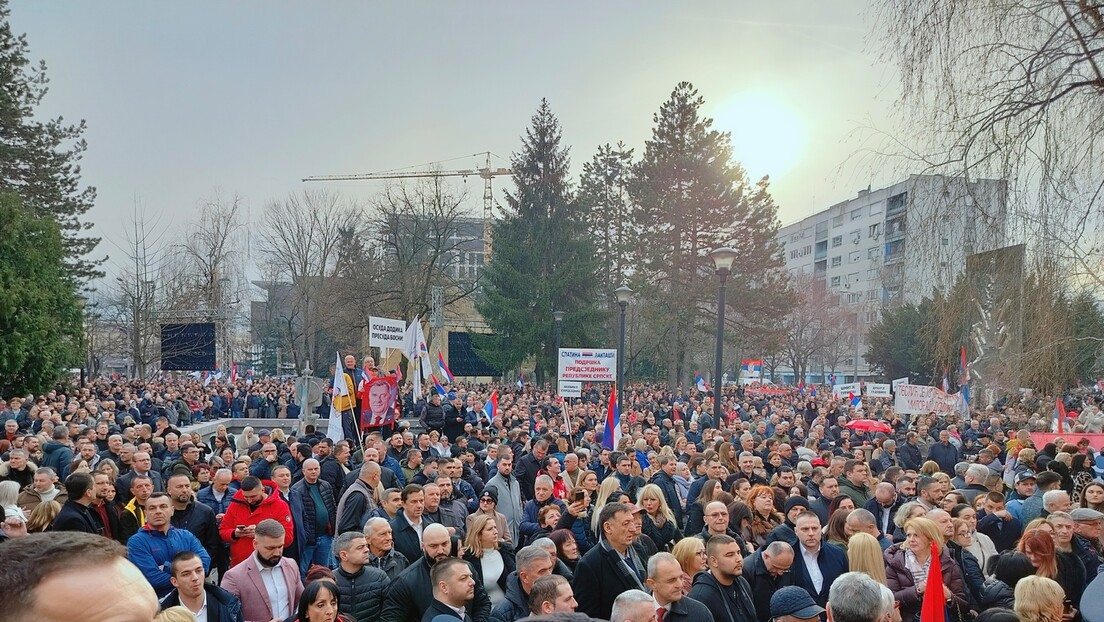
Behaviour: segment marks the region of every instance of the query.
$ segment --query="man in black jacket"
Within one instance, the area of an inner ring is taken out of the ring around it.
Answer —
[[[578,604],[578,610],[594,618],[609,620],[615,598],[623,592],[631,589],[644,590],[645,569],[643,560],[631,545],[639,532],[631,507],[614,501],[603,506],[598,518],[598,524],[604,538],[598,546],[594,546],[581,558],[576,567],[573,582],[573,588]]]
[[[683,509],[678,495],[676,483],[673,479],[677,468],[677,459],[671,456],[658,456],[657,461],[660,470],[652,478],[651,482],[657,485],[663,493],[668,506],[674,514],[676,527],[683,525]]]
[[[403,490],[401,496],[403,508],[391,523],[393,532],[394,549],[402,554],[412,563],[421,557],[423,552],[423,546],[419,546],[418,531],[422,532],[421,544],[424,545],[424,533],[429,523],[422,516],[424,509],[424,488],[415,484],[410,484]]]
[[[790,569],[794,560],[794,549],[790,543],[783,541],[774,541],[748,557],[744,564],[742,576],[748,583],[752,593],[754,605],[760,620],[768,620],[771,616],[771,595],[783,587],[794,585]]]
[[[90,510],[90,505],[96,500],[96,493],[93,478],[88,473],[78,472],[70,475],[65,481],[65,486],[69,496],[57,516],[51,528],[52,531],[75,531],[103,535],[103,525],[100,521],[99,517]]]
[[[207,622],[243,622],[242,606],[239,599],[233,594],[213,584],[206,584],[203,563],[200,557],[193,551],[182,551],[172,558],[170,568],[170,581],[175,589],[167,595],[162,603],[162,608],[166,609],[173,606],[183,606],[195,615],[205,608]]]
[[[713,613],[715,622],[755,622],[758,618],[748,583],[741,575],[743,562],[739,544],[733,538],[721,535],[712,537],[706,545],[710,571],[699,573],[695,578],[688,596],[702,603]]]
[[[516,569],[508,575],[506,581],[505,598],[491,612],[491,622],[514,622],[529,615],[529,595],[536,580],[541,577],[550,575],[554,566],[554,558],[538,546],[530,545],[518,551],[516,557]]]
[[[532,445],[531,452],[518,458],[514,466],[514,475],[520,484],[523,501],[534,499],[534,485],[544,459],[547,454],[549,444],[547,440],[541,438]]]
[[[422,538],[421,556],[393,581],[387,593],[379,622],[420,622],[434,600],[433,585],[430,575],[434,565],[449,557],[451,542],[447,529],[440,525],[431,524],[426,526]],[[491,607],[490,600],[482,584],[475,581],[473,600],[466,607],[467,615],[471,617],[471,622],[489,622]]]
[[[341,596],[340,612],[352,617],[356,622],[369,622],[375,620],[381,613],[386,591],[392,581],[384,571],[368,565],[369,551],[366,539],[357,532],[348,532],[335,537],[333,544],[333,552],[339,564],[335,571],[336,582]]]

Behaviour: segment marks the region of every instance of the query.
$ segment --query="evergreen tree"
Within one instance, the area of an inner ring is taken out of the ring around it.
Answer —
[[[77,283],[103,276],[98,267],[102,260],[91,260],[87,257],[99,243],[99,239],[85,235],[91,224],[82,220],[95,200],[95,188],[81,186],[79,161],[86,147],[83,137],[85,126],[83,121],[75,125],[65,124],[62,118],[43,121],[34,119],[35,109],[47,94],[46,63],[31,64],[28,45],[25,35],[14,36],[9,21],[9,11],[6,0],[0,0],[0,86],[3,92],[0,103],[0,190],[17,193],[21,197],[23,207],[52,218],[58,223],[62,235],[66,273]]]
[[[512,156],[515,189],[508,193],[503,217],[494,223],[492,255],[483,275],[483,291],[477,303],[477,309],[495,333],[494,337],[474,335],[474,344],[482,359],[501,370],[515,369],[530,356],[535,357],[537,383],[544,382],[550,366],[554,364],[552,311],[565,311],[562,344],[589,345],[590,334],[602,318],[595,304],[597,284],[592,243],[586,236],[586,225],[578,204],[573,199],[568,180],[568,149],[561,146],[560,126],[547,101],[543,99],[522,142],[522,149]]]
[[[863,355],[874,371],[888,379],[909,377],[914,384],[925,384],[931,381],[935,365],[935,354],[931,347],[931,340],[924,337],[925,333],[934,321],[934,307],[932,299],[926,297],[918,304],[908,303],[898,307],[883,310],[879,322],[870,328],[867,337],[867,352]]]
[[[706,364],[710,361],[692,360],[691,353],[700,350],[711,352],[717,284],[709,252],[726,245],[740,253],[728,281],[727,324],[750,331],[784,314],[793,299],[786,286],[781,248],[775,237],[778,230],[777,207],[770,194],[768,178],[752,184],[742,168],[732,161],[731,135],[712,129],[712,119],[699,115],[704,100],[689,82],[680,83],[654,117],[654,127],[631,187],[635,221],[640,232],[636,248],[639,258],[634,287],[647,302],[644,313],[653,334],[665,335],[659,346],[668,363],[668,382],[682,384],[689,380],[693,364]]]
[[[0,333],[4,336],[0,341],[0,395],[21,395],[46,392],[70,368],[80,363],[81,310],[74,295],[74,287],[63,267],[63,241],[57,224],[50,218],[23,208],[17,195],[0,192]]]
[[[1077,379],[1086,384],[1094,384],[1102,368],[1101,355],[1104,351],[1101,340],[1104,339],[1104,317],[1098,305],[1089,292],[1082,292],[1070,302],[1070,311],[1074,341],[1071,346],[1070,359]]]
[[[616,308],[614,290],[628,282],[628,268],[632,260],[629,254],[631,249],[630,238],[635,236],[635,229],[629,204],[628,187],[632,173],[632,151],[619,142],[615,148],[608,144],[601,146],[591,161],[583,165],[578,202],[590,236],[594,241],[600,304],[612,317]],[[606,332],[607,343],[612,343],[616,338],[616,327],[614,322],[610,322]]]

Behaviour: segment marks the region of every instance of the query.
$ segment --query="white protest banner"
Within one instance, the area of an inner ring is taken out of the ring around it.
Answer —
[[[906,385],[897,386],[895,395],[894,410],[900,414],[924,414],[932,412],[945,413],[955,411],[957,396],[949,396],[941,390],[931,386],[911,385]]]
[[[558,355],[558,381],[597,382],[616,382],[617,353],[616,349],[586,349],[560,348]]]
[[[866,383],[866,395],[869,397],[874,397],[887,398],[891,396],[891,384],[870,383]]]
[[[560,381],[558,385],[559,389],[559,395],[562,397],[574,397],[576,398],[581,397],[582,391],[582,382],[572,381]]]
[[[369,317],[369,338],[369,345],[373,347],[403,349],[404,334],[407,328],[405,321],[378,317]]]
[[[896,391],[897,388],[901,385],[905,385],[909,384],[909,377],[902,378],[896,379],[891,382],[892,390]]]
[[[846,397],[850,394],[861,395],[861,384],[856,382],[854,383],[838,384],[833,387],[833,395],[837,397]]]

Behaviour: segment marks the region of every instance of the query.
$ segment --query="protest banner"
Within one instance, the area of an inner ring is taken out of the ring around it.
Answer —
[[[581,397],[582,393],[582,382],[574,381],[560,381],[558,385],[558,394],[562,397]]]
[[[891,382],[892,390],[895,391],[901,385],[905,385],[909,384],[909,377],[902,378],[896,379]]]
[[[852,383],[838,384],[833,387],[833,395],[837,397],[846,397],[850,394],[853,394],[857,396],[861,395],[861,385],[857,381]]]
[[[402,349],[406,327],[406,321],[377,317],[369,317],[369,345],[373,347]]]
[[[866,395],[869,397],[873,397],[886,398],[891,397],[891,384],[871,383],[866,383]]]
[[[616,382],[617,350],[613,349],[588,349],[560,348],[558,362],[558,381],[594,382]]]
[[[957,395],[949,396],[941,390],[935,387],[920,385],[911,385],[905,384],[897,387],[895,396],[894,409],[898,414],[924,414],[932,412],[945,413],[956,411],[957,403]]]

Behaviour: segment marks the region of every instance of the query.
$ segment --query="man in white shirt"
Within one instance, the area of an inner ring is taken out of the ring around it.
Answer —
[[[185,551],[177,554],[172,560],[170,568],[171,582],[175,589],[167,595],[162,604],[163,608],[180,605],[189,610],[196,618],[196,622],[243,622],[241,602],[236,596],[221,588],[204,582],[205,577],[202,561],[194,551]]]
[[[222,587],[236,596],[241,602],[244,622],[259,622],[282,621],[296,612],[299,599],[304,589],[300,578],[298,566],[293,560],[282,557],[285,533],[284,526],[274,519],[265,519],[256,525],[253,554],[228,571],[222,581]]]

